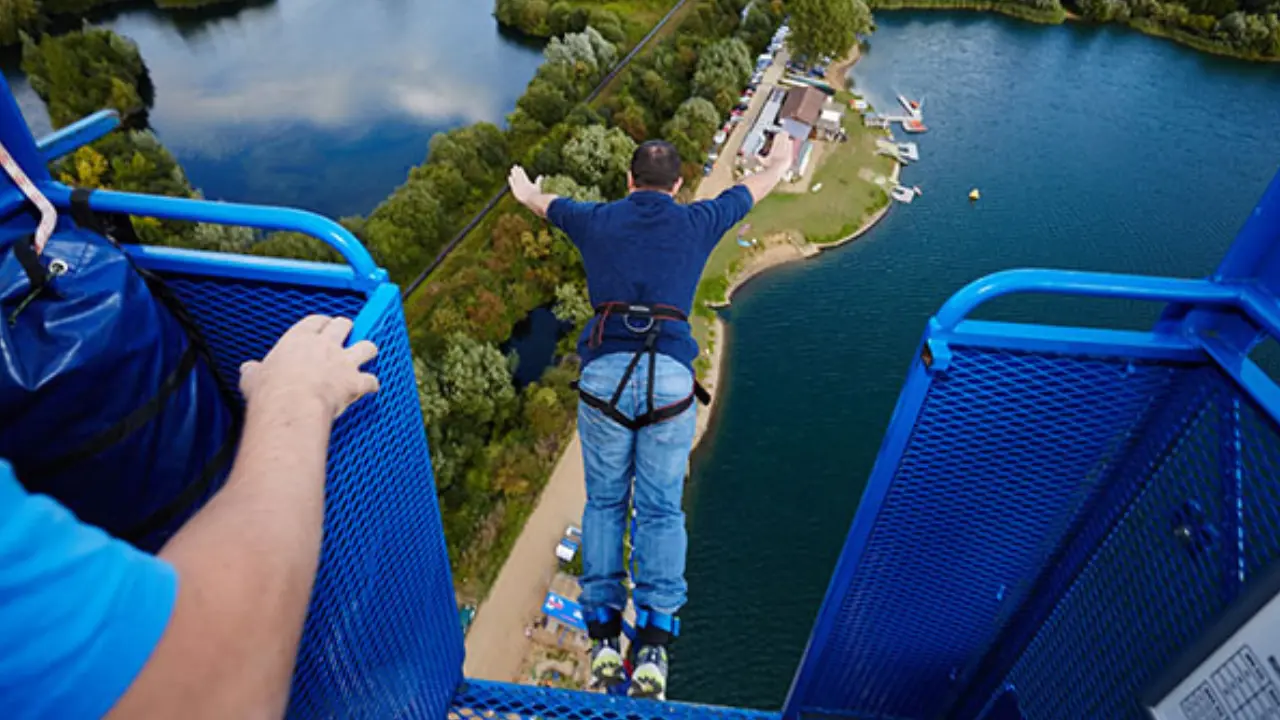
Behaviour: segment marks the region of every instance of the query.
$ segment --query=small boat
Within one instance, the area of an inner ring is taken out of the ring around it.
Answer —
[[[896,97],[905,109],[914,116],[920,114],[920,103],[909,99],[900,94]]]
[[[909,119],[902,122],[903,130],[910,133],[922,133],[927,131],[927,127],[918,119]]]
[[[971,201],[978,201],[981,196],[979,190],[976,188],[972,188],[968,196]]]
[[[922,196],[922,191],[920,187],[918,186],[913,186],[912,189],[915,193],[918,196]]]
[[[900,185],[893,188],[890,193],[894,200],[907,204],[911,203],[916,198],[916,193],[914,188],[908,188]]]

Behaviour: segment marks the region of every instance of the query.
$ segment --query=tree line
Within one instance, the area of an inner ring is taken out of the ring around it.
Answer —
[[[1122,23],[1151,34],[1169,37],[1201,50],[1249,59],[1266,60],[1280,59],[1280,0],[1067,0],[1065,5],[1059,0],[869,0],[871,9],[924,8],[958,8],[996,11],[1034,21],[1053,23],[1064,22],[1068,9],[1087,21]]]
[[[0,0],[0,45],[11,45],[19,43],[23,34],[33,35],[40,34],[60,19],[78,18],[91,11],[117,4],[121,0]],[[244,2],[244,0],[152,0],[156,7],[163,9],[191,9],[223,4]]]

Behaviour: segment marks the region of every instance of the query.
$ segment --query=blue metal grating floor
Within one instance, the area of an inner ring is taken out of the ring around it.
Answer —
[[[455,696],[448,716],[449,720],[487,720],[498,718],[505,720],[661,720],[673,718],[707,718],[717,720],[779,720],[780,713],[670,702],[661,703],[592,693],[473,680],[467,680],[461,686]]]

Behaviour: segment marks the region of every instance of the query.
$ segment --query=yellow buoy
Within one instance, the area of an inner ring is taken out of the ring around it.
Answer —
[[[980,199],[980,191],[976,188],[972,188],[968,196],[971,201],[976,201]]]

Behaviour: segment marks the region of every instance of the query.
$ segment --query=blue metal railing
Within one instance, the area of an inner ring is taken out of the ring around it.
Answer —
[[[334,221],[314,213],[296,209],[156,196],[100,190],[92,193],[89,201],[91,209],[111,213],[120,213],[164,219],[242,226],[275,231],[295,231],[319,239],[340,253],[351,267],[354,289],[371,290],[386,280],[386,272],[377,266],[368,252],[350,232]],[[57,208],[65,210],[70,207],[71,188],[59,183],[50,181],[38,185]],[[174,251],[151,249],[149,255],[159,258]],[[225,258],[228,262],[241,263],[240,259]]]
[[[46,162],[51,162],[74,151],[80,147],[101,138],[119,126],[120,120],[118,113],[113,110],[101,110],[95,113],[37,140],[37,147],[42,154]]]

